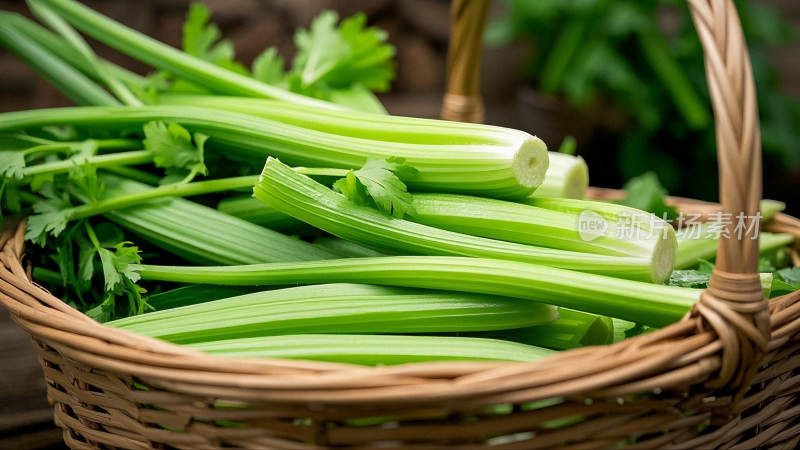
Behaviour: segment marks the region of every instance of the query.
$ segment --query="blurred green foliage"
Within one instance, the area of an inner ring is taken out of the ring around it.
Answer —
[[[714,127],[704,69],[702,49],[685,0],[507,0],[508,14],[490,23],[486,33],[487,45],[500,46],[520,39],[530,41],[533,49],[526,65],[527,78],[538,92],[559,96],[576,108],[592,110],[600,105],[600,113],[622,114],[626,126],[619,130],[617,169],[622,180],[653,170],[669,190],[702,198],[715,198],[717,189]],[[738,0],[737,4],[750,51],[758,95],[765,163],[773,176],[800,165],[800,103],[779,92],[776,69],[768,57],[768,48],[792,41],[794,31],[782,20],[778,11],[753,0]]]

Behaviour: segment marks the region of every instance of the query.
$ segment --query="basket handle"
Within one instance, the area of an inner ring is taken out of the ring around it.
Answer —
[[[440,115],[442,119],[463,122],[482,123],[484,119],[484,108],[483,101],[480,91],[480,66],[482,50],[483,33],[487,19],[490,0],[453,0],[451,6],[451,34],[447,57],[447,71],[446,76],[447,86]]]
[[[755,89],[750,61],[739,17],[732,0],[687,0],[705,55],[705,66],[715,119],[720,182],[721,218],[726,228],[720,241],[716,267],[709,286],[691,313],[692,317],[702,316],[702,327],[710,327],[715,331],[723,345],[722,363],[719,375],[708,385],[715,388],[726,386],[742,395],[761,362],[769,337],[768,305],[761,289],[758,273],[758,210],[761,197],[761,142]],[[489,4],[488,0],[453,0],[451,12],[451,38],[448,57],[447,87],[441,117],[450,120],[478,122],[483,120],[483,108],[479,85],[479,71],[482,36]]]

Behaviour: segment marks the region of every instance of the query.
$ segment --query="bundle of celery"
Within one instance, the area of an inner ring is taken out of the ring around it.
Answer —
[[[588,183],[588,169],[580,157],[550,152],[539,138],[507,128],[387,115],[374,92],[387,90],[395,70],[385,32],[367,26],[363,14],[341,20],[332,12],[321,13],[308,30],[296,31],[297,54],[288,70],[275,48],[266,49],[250,69],[235,60],[232,45],[221,38],[204,5],[190,6],[179,51],[113,21],[72,0],[28,0],[31,10],[44,26],[15,14],[0,12],[0,41],[81,107],[0,113],[0,209],[6,218],[24,220],[35,279],[73,307],[110,326],[152,336],[209,353],[232,356],[312,359],[363,364],[390,364],[438,360],[534,360],[557,350],[610,343],[616,335],[631,335],[679,320],[698,298],[697,276],[670,277],[676,264],[688,267],[695,258],[709,258],[708,244],[685,245],[668,222],[629,206],[580,200]],[[153,67],[154,72],[143,77],[96,56],[79,31]],[[772,241],[771,250],[789,242],[782,234]]]

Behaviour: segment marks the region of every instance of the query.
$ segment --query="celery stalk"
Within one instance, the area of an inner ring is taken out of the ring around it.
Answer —
[[[195,344],[188,344],[189,348],[216,355],[232,357],[300,359],[368,365],[388,365],[430,361],[532,361],[551,355],[553,351],[522,344],[493,339],[461,337],[367,335],[290,335],[235,339]]]
[[[427,291],[414,289],[353,284],[329,284],[265,291],[131,317],[108,322],[109,326],[178,343],[188,343],[282,334],[324,333],[409,333],[495,330],[528,326],[550,322],[557,318],[556,308],[523,300],[475,294]]]
[[[610,256],[531,246],[461,234],[390,217],[370,207],[360,206],[271,157],[267,162],[254,192],[257,198],[274,208],[334,235],[370,248],[398,253],[429,255],[486,257],[522,261],[581,271],[660,283],[667,279],[672,270],[673,259],[667,251],[663,260],[639,255]]]
[[[584,198],[586,190],[589,184],[589,179],[588,166],[582,157],[555,152],[549,152],[550,163],[544,179],[542,183],[531,196],[536,197],[548,197],[582,199]]]
[[[703,223],[695,227],[685,228],[677,233],[678,248],[675,263],[675,269],[687,269],[696,266],[700,260],[710,260],[716,257],[719,243],[719,239],[709,234],[714,223]],[[764,254],[791,244],[795,240],[791,234],[760,232],[759,237],[759,253]]]
[[[141,278],[150,280],[229,285],[274,285],[355,282],[479,293],[525,299],[596,314],[658,326],[662,326],[678,321],[699,298],[701,290],[639,282],[577,272],[520,262],[481,258],[422,256],[388,256],[382,257],[248,265],[242,266],[188,267],[139,265]]]
[[[542,207],[490,199],[448,194],[415,194],[413,202],[416,213],[409,219],[415,222],[452,231],[506,241],[551,248],[605,255],[644,257],[653,265],[672,267],[677,244],[674,231],[668,223],[637,210],[617,205],[611,207],[606,203],[587,201],[579,201],[583,209],[581,213],[546,208],[559,203],[557,199],[548,202]],[[582,218],[588,212],[599,214],[616,207],[619,219],[615,221],[604,220],[609,225],[603,234],[587,236],[581,234]],[[633,222],[635,213],[644,216],[632,223],[638,228],[639,233],[631,233],[629,239],[622,235],[621,227],[629,225],[624,216],[625,211],[629,213]]]
[[[166,250],[193,262],[203,264],[248,264],[267,262],[308,260],[335,258],[339,255],[311,244],[221,213],[213,209],[180,198],[167,198],[127,208],[105,212],[105,217]],[[106,184],[105,195],[109,197],[146,192],[154,189],[137,182],[118,178]]]
[[[501,339],[539,347],[543,347],[558,350],[565,350],[587,346],[608,344],[612,342],[614,334],[613,322],[611,318],[564,308],[558,308],[559,318],[553,322],[545,324],[510,330],[476,333],[470,336]]]
[[[520,131],[477,124],[465,124],[431,120],[429,125],[413,128],[415,142],[372,140],[320,132],[249,115],[213,109],[172,106],[145,106],[141,107],[98,107],[60,108],[13,112],[0,114],[0,132],[13,131],[48,125],[70,125],[97,128],[127,129],[155,120],[179,123],[189,130],[210,136],[209,144],[216,148],[224,147],[227,154],[262,160],[268,156],[279,157],[294,165],[346,169],[361,168],[368,159],[405,158],[406,163],[420,171],[414,179],[406,183],[417,190],[458,192],[491,197],[518,198],[528,196],[543,180],[548,164],[548,153],[542,140]]]

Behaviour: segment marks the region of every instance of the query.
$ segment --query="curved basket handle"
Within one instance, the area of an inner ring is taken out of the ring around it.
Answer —
[[[484,119],[484,108],[483,101],[480,91],[480,66],[483,35],[490,5],[490,0],[453,0],[451,7],[451,36],[449,44],[447,59],[447,88],[440,115],[442,119],[464,122],[482,123]]]
[[[720,241],[716,267],[709,286],[692,312],[692,316],[702,316],[704,325],[713,328],[723,344],[722,365],[718,377],[708,385],[715,388],[727,386],[741,396],[761,362],[769,337],[768,303],[763,297],[758,274],[758,210],[761,197],[761,142],[756,97],[751,65],[739,17],[732,0],[687,0],[704,51],[706,71],[715,119],[720,182],[721,218],[726,228]],[[453,0],[451,16],[452,33],[448,57],[447,87],[441,117],[450,120],[480,122],[484,118],[479,86],[479,73],[481,42],[489,4],[489,0]]]
[[[704,50],[705,67],[715,119],[722,213],[720,217],[725,225],[725,232],[720,240],[716,266],[708,287],[691,314],[702,316],[710,327],[714,329],[723,344],[722,364],[718,378],[709,384],[710,388],[728,386],[737,392],[736,401],[740,399],[761,362],[769,339],[770,327],[768,306],[760,286],[758,271],[758,228],[760,223],[759,204],[762,194],[762,182],[761,139],[755,88],[750,60],[740,21],[733,0],[688,0],[695,26]]]

